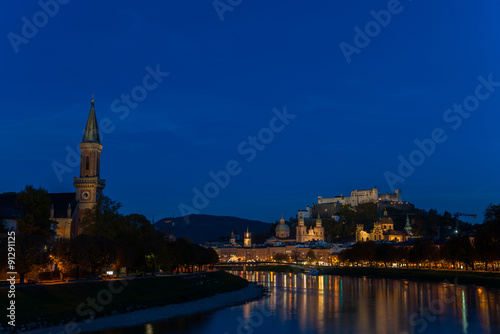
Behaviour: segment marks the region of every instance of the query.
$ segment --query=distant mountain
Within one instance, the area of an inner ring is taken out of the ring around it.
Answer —
[[[224,216],[202,215],[193,214],[185,217],[165,218],[155,223],[156,228],[161,231],[167,230],[174,234],[177,238],[181,238],[186,237],[190,239],[195,243],[203,244],[207,241],[217,240],[220,237],[229,237],[232,231],[240,234],[243,240],[243,233],[246,232],[247,226],[252,235],[270,231],[272,224],[254,220],[249,220],[236,217]]]

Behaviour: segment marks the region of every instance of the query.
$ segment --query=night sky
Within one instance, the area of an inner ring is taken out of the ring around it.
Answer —
[[[40,1],[3,1],[0,16],[2,39],[0,50],[1,144],[1,171],[0,192],[19,191],[27,184],[44,187],[51,192],[72,192],[72,178],[80,173],[73,160],[85,126],[93,93],[103,143],[101,175],[106,181],[105,194],[123,203],[123,213],[137,212],[156,219],[188,212],[228,215],[273,222],[282,216],[289,217],[317,200],[317,196],[330,197],[376,186],[382,192],[403,189],[403,199],[425,209],[479,214],[478,223],[487,204],[500,202],[500,132],[500,4],[494,0],[441,2],[423,1],[246,1],[235,0],[177,1]],[[193,204],[194,187],[203,193],[206,186],[210,198]],[[231,174],[220,173],[219,185],[215,187],[210,174],[229,169]],[[402,158],[417,166],[399,167]],[[419,153],[415,140],[427,144]]]

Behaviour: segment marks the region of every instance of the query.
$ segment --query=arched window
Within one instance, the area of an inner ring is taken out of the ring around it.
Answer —
[[[85,170],[89,170],[90,166],[89,156],[86,156],[85,161]]]
[[[97,160],[97,166],[96,173],[98,177],[100,174],[100,158],[98,155]]]

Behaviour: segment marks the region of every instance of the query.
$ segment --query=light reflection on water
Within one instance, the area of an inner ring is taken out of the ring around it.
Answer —
[[[299,274],[260,272],[232,272],[251,281],[259,283],[269,289],[269,297],[239,306],[213,312],[130,328],[104,331],[98,332],[107,334],[124,333],[143,333],[147,334],[172,333],[216,333],[225,334],[240,333],[249,334],[256,333],[284,332],[288,334],[303,333],[468,333],[500,333],[500,290],[440,283],[412,282],[404,280],[376,279],[363,277],[319,276]]]

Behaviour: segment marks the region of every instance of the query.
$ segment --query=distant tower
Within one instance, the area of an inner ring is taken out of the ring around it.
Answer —
[[[357,224],[356,229],[356,242],[364,241],[362,236],[364,231],[364,224]]]
[[[248,229],[248,226],[247,228],[247,232],[244,233],[244,247],[251,247],[251,234]]]
[[[375,222],[374,225],[374,227],[372,231],[372,239],[370,240],[377,241],[382,240],[383,238],[383,231],[384,231],[380,222]]]
[[[305,241],[305,239],[307,232],[307,227],[306,227],[304,222],[304,218],[299,218],[298,222],[298,226],[296,228],[296,241],[300,243]]]
[[[282,214],[280,221],[276,228],[276,237],[279,238],[288,238],[290,233],[290,229],[288,225],[286,224]]]
[[[396,189],[395,192],[396,196],[397,194],[398,202],[402,202],[402,190],[400,189]]]
[[[231,245],[235,245],[236,243],[236,241],[235,236],[233,231],[231,232],[230,243]]]
[[[314,231],[315,229],[315,234],[318,240],[324,241],[324,227],[322,227],[322,222],[320,217],[318,213],[318,217],[316,221],[316,225]]]
[[[81,233],[80,223],[86,209],[92,209],[97,203],[105,186],[105,180],[100,178],[100,156],[103,145],[100,142],[99,134],[94,104],[94,99],[92,99],[91,106],[83,138],[80,144],[81,154],[80,177],[74,177],[74,186],[76,189],[76,200],[78,203],[78,215],[73,226],[72,235],[75,236]]]
[[[405,232],[407,233],[409,238],[411,238],[413,235],[412,228],[410,222],[409,216],[407,214],[406,224],[404,228]]]

